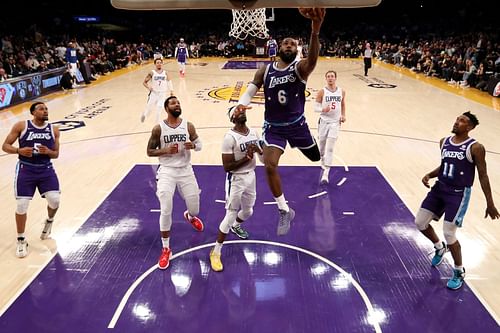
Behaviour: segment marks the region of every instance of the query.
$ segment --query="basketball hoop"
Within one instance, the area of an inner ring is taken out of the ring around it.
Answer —
[[[242,40],[246,39],[250,35],[262,39],[269,38],[268,30],[266,24],[266,15],[265,8],[258,8],[256,9],[232,9],[233,19],[229,36]]]

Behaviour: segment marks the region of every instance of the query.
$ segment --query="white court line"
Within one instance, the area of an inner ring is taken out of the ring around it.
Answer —
[[[161,212],[161,210],[159,209],[150,209],[150,212]]]
[[[224,200],[222,200],[216,199],[215,202],[218,203],[224,203],[225,205],[226,201]]]
[[[327,191],[324,191],[314,194],[308,196],[309,199],[311,199],[324,195],[328,193]]]
[[[267,205],[277,205],[277,202],[273,201],[271,202],[265,202],[262,204]],[[288,201],[284,201],[287,203],[288,203]]]
[[[337,183],[337,186],[341,186],[347,179],[348,178],[344,177]]]
[[[343,215],[355,215],[355,213],[353,212],[349,212],[345,211],[347,212],[343,212]]]
[[[290,249],[307,254],[321,261],[335,269],[351,282],[360,295],[366,306],[368,311],[366,318],[376,318],[376,312],[366,293],[361,286],[352,276],[339,266],[333,262],[313,252],[299,247],[287,244],[275,242],[259,240],[235,240],[223,242],[225,245],[232,244],[261,244],[282,247]],[[152,272],[156,270],[157,266],[156,264],[139,277],[130,287],[125,294],[118,306],[111,320],[108,325],[108,328],[114,328],[130,296],[141,282]],[[185,254],[204,248],[213,246],[213,242],[211,243],[202,245],[182,251],[172,256],[171,259],[172,260]],[[372,325],[374,328],[376,333],[382,333],[382,330],[378,322],[372,320]]]
[[[32,277],[25,282],[17,291],[14,295],[0,310],[0,318],[7,310],[17,299],[24,291],[39,275],[48,265],[55,257],[60,251],[56,251],[53,255],[47,256],[47,261],[43,264],[39,265],[37,272],[33,273]],[[84,221],[80,226],[80,228],[101,205],[116,188],[125,178],[132,170],[137,164],[131,166],[122,176],[108,192],[102,198],[98,203],[93,210],[91,210],[87,216],[82,220]],[[77,230],[73,234],[66,239],[61,240],[62,243],[66,243],[70,241],[71,237],[77,233]]]
[[[335,157],[343,164],[344,168],[344,169],[347,173],[349,170],[348,166],[347,165],[343,159],[339,156],[338,155],[334,155],[334,157]]]

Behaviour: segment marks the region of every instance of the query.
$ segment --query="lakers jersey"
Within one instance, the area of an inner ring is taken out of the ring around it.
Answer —
[[[267,123],[278,126],[292,123],[303,117],[304,111],[305,97],[306,81],[302,79],[298,73],[296,67],[299,61],[294,61],[283,69],[277,68],[276,63],[270,64],[267,67],[264,76],[265,113],[265,119]]]
[[[339,123],[342,110],[342,90],[340,87],[336,87],[335,91],[332,91],[326,87],[323,90],[322,109],[329,107],[330,110],[327,112],[321,112],[320,116],[321,120],[330,123]]]
[[[184,167],[190,164],[191,158],[191,153],[189,149],[185,149],[184,144],[189,140],[188,123],[186,120],[182,119],[181,123],[175,128],[168,126],[164,120],[160,122],[161,133],[160,138],[160,148],[166,148],[172,146],[177,146],[177,152],[173,154],[167,154],[159,157],[160,166],[171,167]]]
[[[247,153],[247,149],[250,144],[254,144],[259,146],[259,137],[254,129],[249,129],[248,133],[244,134],[231,130],[227,132],[224,138],[222,148],[222,154],[234,154],[234,159],[237,161],[244,158]],[[256,165],[256,155],[254,154],[253,160],[245,164],[238,169],[231,172],[233,173],[246,173],[255,169]]]
[[[33,147],[33,153],[31,157],[19,155],[19,160],[30,164],[43,165],[49,164],[51,163],[49,155],[44,154],[38,154],[38,146],[43,145],[50,149],[54,148],[55,141],[55,137],[53,128],[52,124],[46,122],[43,127],[39,127],[34,124],[31,120],[26,120],[26,125],[24,130],[21,134],[19,138],[19,148],[29,147]]]
[[[472,137],[463,142],[458,144],[453,143],[450,136],[445,139],[441,148],[441,163],[438,177],[439,181],[449,186],[458,188],[469,187],[473,185],[475,174],[475,164],[472,157],[471,146],[476,142]]]
[[[160,74],[156,70],[152,70],[152,81],[151,86],[154,92],[166,92],[168,89],[168,83],[167,85],[168,77],[166,71],[163,70]]]

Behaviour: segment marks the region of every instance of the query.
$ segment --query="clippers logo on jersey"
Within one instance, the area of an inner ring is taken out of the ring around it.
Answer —
[[[286,83],[290,82],[292,83],[296,81],[296,76],[293,74],[288,74],[290,75],[279,77],[272,77],[269,84],[269,88],[273,88],[278,85],[286,84]]]
[[[153,78],[154,81],[166,81],[166,76],[162,75],[154,75]]]
[[[325,95],[325,100],[327,103],[332,102],[338,102],[340,103],[342,101],[342,97],[340,96],[335,96],[327,95],[326,97]]]
[[[453,151],[449,151],[445,149],[443,149],[442,154],[442,159],[447,158],[454,158],[459,160],[463,160],[465,157],[465,153],[463,152]]]
[[[249,145],[253,144],[257,146],[258,146],[258,140],[252,140],[244,143],[240,143],[239,147],[241,152],[246,152],[248,148]]]
[[[174,135],[170,135],[164,136],[164,142],[166,143],[185,142],[187,141],[187,135],[185,134],[172,134]]]

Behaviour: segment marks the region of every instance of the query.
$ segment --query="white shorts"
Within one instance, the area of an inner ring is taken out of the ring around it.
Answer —
[[[72,76],[77,76],[77,74],[78,68],[77,63],[69,63],[69,71]]]
[[[148,96],[147,106],[150,107],[154,107],[159,108],[163,110],[164,108],[164,103],[166,99],[167,92],[161,92],[151,91]]]
[[[256,179],[254,170],[249,172],[240,174],[238,173],[228,173],[226,179],[226,202],[225,209],[238,210],[242,208],[253,208],[256,200]]]
[[[318,126],[318,135],[320,139],[323,138],[337,138],[340,127],[339,123],[337,122],[329,122],[325,121],[320,118]]]
[[[176,188],[178,189],[180,194],[183,199],[195,195],[199,195],[200,191],[192,166],[190,165],[184,167],[170,167],[160,166],[157,172],[157,196],[161,198],[166,195],[173,195]]]

